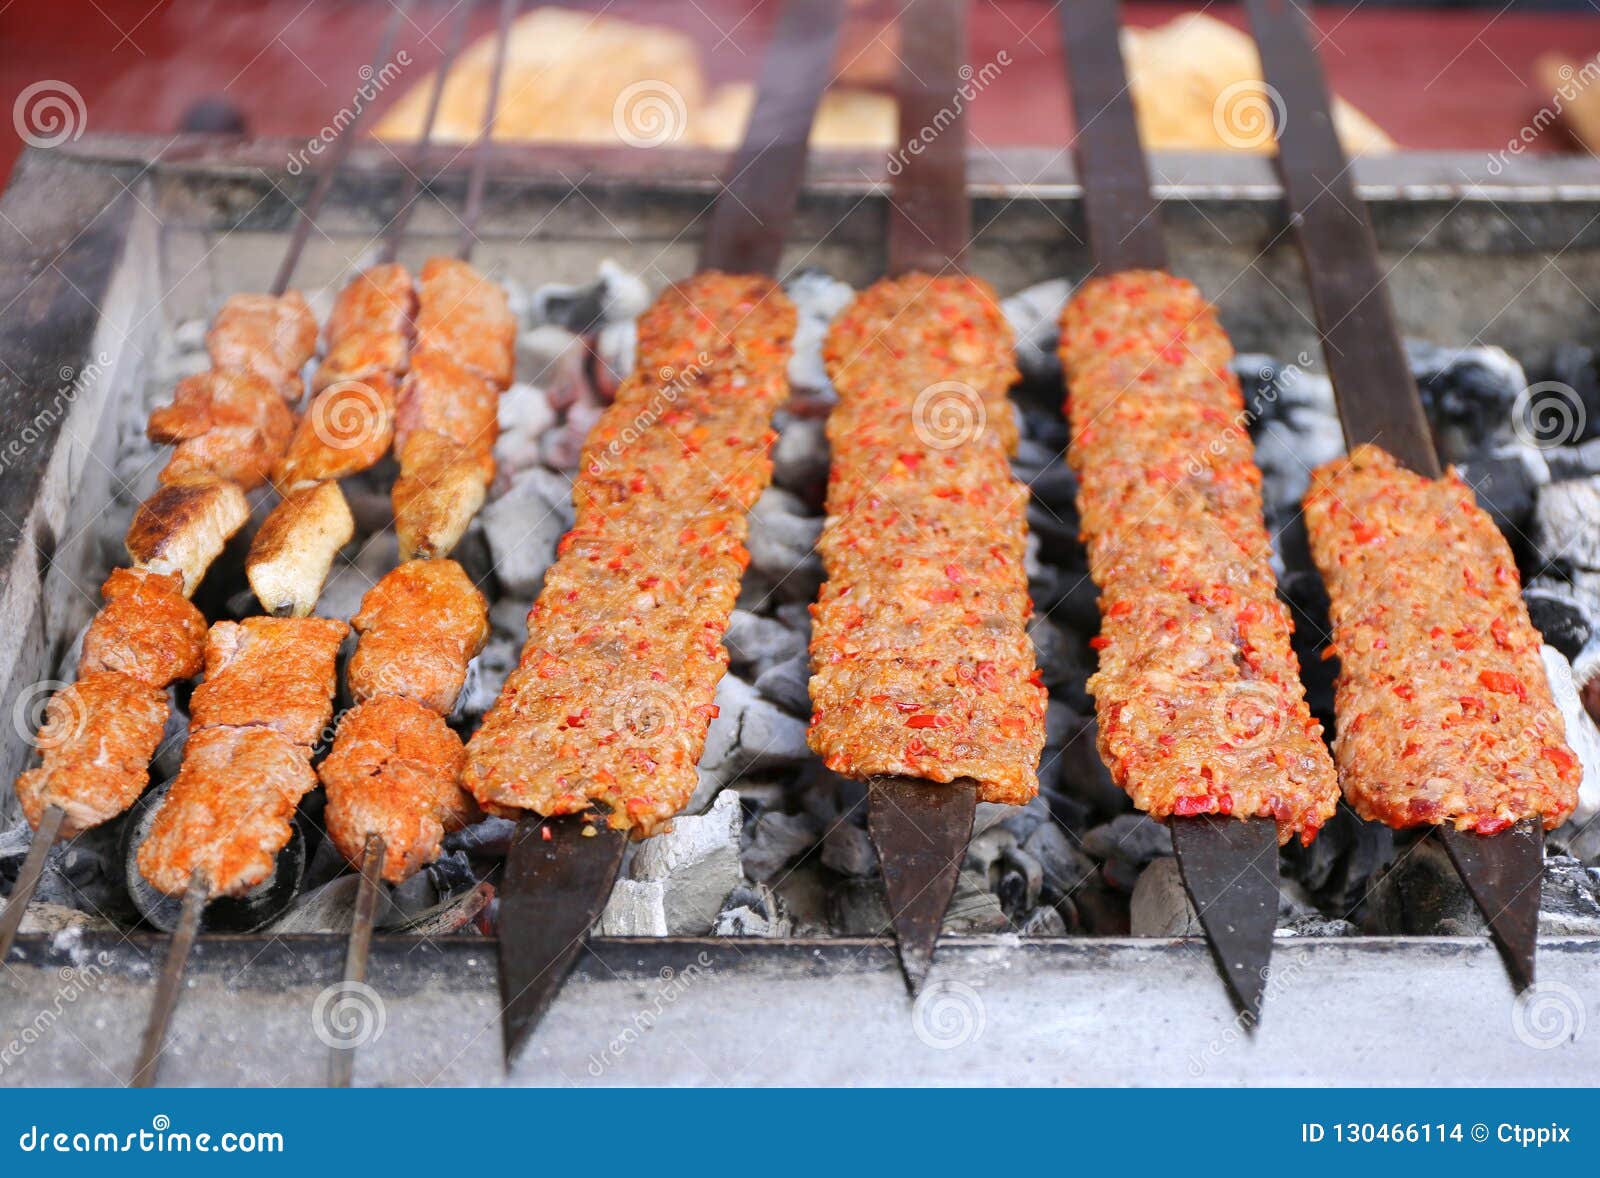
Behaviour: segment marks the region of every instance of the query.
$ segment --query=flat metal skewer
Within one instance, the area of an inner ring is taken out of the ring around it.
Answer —
[[[365,844],[351,931],[348,939],[343,978],[343,986],[348,988],[365,984],[368,972],[370,949],[382,883],[382,876],[386,855],[386,844],[381,835],[368,834]],[[331,1048],[328,1087],[348,1088],[352,1081],[356,1046],[333,1044]]]
[[[183,898],[178,926],[170,940],[130,1086],[141,1088],[153,1087],[157,1081],[160,1061],[170,1024],[184,980],[186,965],[196,939],[203,911],[208,901],[209,886],[205,871],[193,870]]]
[[[1061,9],[1076,129],[1075,147],[1092,250],[1098,272],[1169,268],[1160,212],[1154,199],[1119,41],[1118,0],[1069,0]],[[1277,908],[1278,846],[1276,823],[1265,819],[1174,817],[1168,821],[1183,882],[1234,1005],[1253,1025],[1259,1019],[1273,945]]]
[[[6,959],[42,875],[50,851],[55,844],[66,815],[61,806],[49,805],[45,810],[31,840],[28,852],[15,883],[7,899],[6,909],[0,916],[0,964]]]
[[[482,126],[474,148],[475,154],[469,177],[457,255],[462,260],[468,260],[477,241],[476,228],[480,216],[492,144],[493,131],[497,117],[512,22],[521,0],[501,0],[496,49]]]
[[[739,149],[732,156],[723,190],[713,206],[698,268],[743,273],[774,273],[779,263],[784,235],[798,194],[809,133],[831,71],[843,9],[843,0],[787,0],[763,64],[755,104]],[[518,821],[500,890],[499,949],[504,1051],[508,1068],[513,1066],[572,968],[587,935],[606,905],[621,869],[627,836],[596,821],[591,826],[580,817],[545,818],[533,812]]]
[[[1397,326],[1366,205],[1357,194],[1330,112],[1329,93],[1304,14],[1289,0],[1247,0],[1246,8],[1262,61],[1265,79],[1283,105],[1271,104],[1277,125],[1278,167],[1302,255],[1327,365],[1347,444],[1376,443],[1418,474],[1437,479],[1443,471]],[[1521,989],[1533,984],[1543,869],[1543,827],[1535,820],[1524,820],[1505,832],[1484,836],[1442,825],[1433,828],[1486,921],[1515,985]]]

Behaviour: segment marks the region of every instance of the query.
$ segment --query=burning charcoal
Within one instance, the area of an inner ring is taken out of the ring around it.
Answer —
[[[823,865],[844,876],[868,877],[879,871],[876,854],[866,831],[848,821],[839,821],[830,828],[824,838],[820,857]]]
[[[446,836],[443,845],[447,851],[460,851],[469,856],[503,858],[508,852],[517,823],[513,819],[497,817],[486,817],[481,820]]]
[[[539,591],[545,572],[555,560],[556,545],[572,525],[573,515],[569,482],[560,475],[536,466],[520,474],[505,494],[485,505],[480,516],[490,549],[495,575],[504,591],[518,597],[532,597]]]
[[[828,893],[827,902],[828,923],[836,935],[848,937],[873,937],[883,935],[892,925],[882,881],[850,878],[840,882]]]
[[[736,608],[730,616],[729,626],[723,637],[723,642],[729,653],[731,668],[754,677],[775,665],[803,655],[806,649],[806,639],[776,619],[764,617]]]
[[[739,794],[730,789],[720,792],[708,813],[677,817],[670,831],[640,843],[626,872],[632,880],[661,884],[662,904],[668,935],[701,935],[710,930],[730,893],[739,885],[741,874],[739,845],[743,822]]]
[[[810,714],[809,684],[810,670],[809,655],[803,652],[789,659],[769,666],[755,681],[755,688],[763,696],[794,716],[808,718]]]
[[[805,637],[808,643],[811,635],[810,602],[787,602],[777,606],[774,612],[775,616],[788,627]]]
[[[393,926],[383,925],[387,931],[423,938],[443,936],[474,929],[481,930],[495,896],[493,884],[479,883],[450,895],[433,906],[412,914]]]
[[[1143,814],[1123,814],[1087,832],[1082,839],[1082,849],[1093,858],[1104,863],[1119,862],[1141,869],[1154,858],[1172,855],[1170,831]]]
[[[768,488],[751,511],[748,544],[751,569],[766,575],[777,585],[777,592],[787,601],[813,601],[824,579],[822,563],[815,549],[822,527],[822,518],[805,516],[805,505],[794,496],[777,488]]]
[[[456,707],[456,713],[465,718],[480,718],[493,705],[506,678],[519,661],[522,646],[526,638],[526,616],[530,608],[529,600],[505,597],[495,603],[490,610],[491,632],[484,649],[469,665],[469,676]]]
[[[1018,479],[1030,483],[1042,473],[1044,469],[1057,459],[1059,451],[1053,447],[1024,436],[1019,442],[1011,458],[1012,472]]]
[[[1184,887],[1179,866],[1174,858],[1157,858],[1140,873],[1130,901],[1130,923],[1132,936],[1171,938],[1204,935],[1198,916]]]
[[[998,897],[984,889],[982,878],[964,870],[959,874],[954,893],[942,925],[942,933],[978,935],[1008,930],[1011,926]]]
[[[825,422],[819,418],[790,418],[781,424],[778,439],[772,450],[773,484],[793,494],[813,512],[820,512],[823,506],[830,460],[830,452],[825,433]]]
[[[598,279],[580,286],[549,284],[538,287],[531,296],[529,311],[535,322],[555,324],[575,334],[588,334],[609,323],[637,318],[650,304],[650,293],[642,279],[624,270],[610,258],[600,262]]]
[[[1600,573],[1600,477],[1549,484],[1540,490],[1533,514],[1532,535],[1540,563],[1543,568],[1554,564],[1569,569]]]
[[[1017,845],[1017,837],[1000,825],[996,825],[981,832],[971,839],[965,853],[964,868],[988,884],[994,881],[995,866],[1002,858],[1006,852]]]
[[[754,688],[736,676],[725,675],[717,690],[716,702],[720,712],[712,726],[722,730],[715,748],[708,734],[706,753],[702,757],[701,767],[728,780],[738,773],[771,771],[792,767],[809,759],[811,755],[806,740],[807,722],[782,711],[757,695]]]
[[[1262,472],[1262,492],[1269,520],[1295,514],[1308,487],[1312,469],[1345,453],[1344,435],[1332,401],[1331,387],[1325,378],[1299,372],[1288,382],[1299,400],[1278,404],[1275,416],[1261,424],[1256,431],[1255,459]]]
[[[1097,873],[1096,865],[1090,857],[1073,844],[1063,831],[1051,822],[1038,827],[1023,843],[1022,849],[1039,864],[1043,872],[1043,894],[1047,899],[1056,900],[1072,895],[1087,881],[1093,879]]]
[[[353,921],[356,895],[360,884],[359,876],[347,873],[321,886],[302,893],[289,911],[267,928],[273,934],[348,933]]]
[[[1062,376],[1057,350],[1060,314],[1073,289],[1073,283],[1064,277],[1039,283],[1018,292],[1002,301],[1002,310],[1016,337],[1016,362],[1026,380],[1060,387]]]
[[[810,851],[818,842],[822,829],[809,815],[794,815],[777,812],[767,812],[758,817],[740,855],[745,876],[756,882],[771,882],[791,864]]]
[[[587,361],[587,351],[580,337],[558,326],[544,325],[519,334],[516,340],[515,377],[518,383],[548,390],[560,390],[560,396],[552,395],[548,403],[554,409],[565,409],[587,384],[584,372]]]
[[[602,401],[608,404],[615,400],[616,394],[622,383],[632,372],[636,361],[638,328],[635,320],[607,324],[593,341],[590,374],[596,392]]]
[[[783,938],[793,935],[793,926],[783,911],[779,897],[764,884],[737,887],[728,898],[727,905],[717,916],[711,934],[718,936],[745,936]]]
[[[1001,862],[1002,874],[996,891],[1009,918],[1020,921],[1027,911],[1039,902],[1043,886],[1043,869],[1039,861],[1018,846],[1014,845],[1003,854]]]
[[[1020,923],[1019,931],[1022,936],[1035,939],[1064,937],[1068,935],[1066,922],[1057,910],[1050,906],[1040,906],[1027,913]]]
[[[1325,917],[1317,912],[1294,917],[1286,922],[1280,923],[1275,932],[1275,937],[1288,938],[1321,938],[1354,936],[1359,935],[1359,930],[1348,920]]]
[[[1090,671],[1088,664],[1092,658],[1085,643],[1075,635],[1060,628],[1047,618],[1035,615],[1029,622],[1028,631],[1034,647],[1037,666],[1044,683],[1053,692],[1061,691],[1069,685],[1085,681]]]
[[[1050,807],[1047,799],[1041,795],[1037,795],[1024,805],[1008,807],[1008,811],[1001,820],[1001,825],[1013,834],[1019,843],[1023,842],[1042,824],[1050,821]]]
[[[1577,936],[1592,937],[1600,934],[1600,881],[1575,858],[1562,855],[1553,855],[1546,858],[1541,893],[1539,931],[1542,936]]]
[[[1061,768],[1061,790],[1070,796],[1082,801],[1094,815],[1109,818],[1123,813],[1132,805],[1125,792],[1115,784],[1097,749],[1097,722],[1092,716],[1080,718],[1069,711],[1079,726],[1060,748],[1058,758]]]
[[[664,900],[664,886],[658,881],[642,881],[619,878],[599,919],[597,930],[601,936],[668,936]]]
[[[842,818],[861,824],[866,821],[866,783],[844,777],[829,770],[818,760],[812,760],[804,767],[796,784],[796,793],[805,812],[810,815],[825,829]],[[980,817],[986,804],[980,803],[977,809]]]
[[[540,438],[555,422],[555,412],[543,390],[533,385],[520,383],[511,386],[501,397],[499,403],[499,435],[493,448],[497,467],[496,482],[502,489],[518,473],[538,464],[540,456]]]
[[[325,618],[348,619],[358,612],[362,598],[369,589],[398,563],[398,542],[394,532],[389,530],[373,537],[354,551],[353,558],[347,553],[338,557],[318,599],[315,614]]]
[[[1567,824],[1585,828],[1600,811],[1600,730],[1585,710],[1579,694],[1571,665],[1561,653],[1552,647],[1544,646],[1541,651],[1547,677],[1554,700],[1562,716],[1567,743],[1578,758],[1583,770],[1579,788],[1578,803]]]
[[[1476,346],[1463,348],[1445,347],[1409,339],[1405,342],[1412,370],[1445,461],[1460,461],[1474,452],[1486,439],[1509,430],[1514,405],[1528,384],[1521,366],[1501,348]]]
[[[1028,489],[1032,503],[1046,505],[1056,517],[1064,523],[1071,522],[1075,534],[1077,521],[1076,500],[1078,485],[1076,475],[1064,461],[1054,461],[1041,471],[1039,475],[1030,481]]]
[[[1346,808],[1341,808],[1308,848],[1293,842],[1284,851],[1284,869],[1305,888],[1316,904],[1328,910],[1350,914],[1364,902],[1373,875],[1394,858],[1393,832],[1382,824],[1360,821]]]
[[[1522,529],[1532,513],[1540,482],[1549,482],[1547,477],[1541,479],[1535,462],[1542,463],[1537,450],[1525,447],[1505,447],[1490,453],[1477,454],[1459,463],[1461,475],[1473,488],[1479,504],[1490,513],[1501,530],[1514,535]],[[1542,474],[1548,475],[1547,467]]]

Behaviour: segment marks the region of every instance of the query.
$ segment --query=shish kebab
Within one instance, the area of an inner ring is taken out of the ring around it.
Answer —
[[[1310,551],[1329,591],[1333,633],[1328,655],[1338,657],[1335,754],[1345,797],[1359,816],[1400,829],[1427,826],[1437,833],[1478,906],[1519,990],[1534,983],[1545,831],[1565,821],[1575,807],[1581,771],[1549,687],[1510,546],[1457,470],[1442,471],[1389,301],[1370,223],[1328,115],[1328,93],[1303,13],[1281,0],[1249,0],[1247,7],[1268,82],[1279,94],[1278,165],[1302,254],[1349,453],[1315,471],[1304,504]]]
[[[790,0],[783,8],[761,71],[755,108],[713,208],[697,276],[669,287],[640,320],[635,368],[586,442],[574,494],[577,515],[528,617],[529,638],[496,703],[468,744],[464,785],[486,811],[518,818],[500,894],[500,970],[506,1057],[513,1062],[567,974],[612,889],[629,833],[642,839],[662,830],[691,797],[727,654],[721,643],[746,565],[746,514],[771,478],[772,416],[786,398],[796,310],[773,279],[800,183],[810,127],[832,64],[842,7],[840,0]]]
[[[1078,501],[1092,576],[1100,591],[1099,668],[1088,684],[1096,702],[1099,751],[1113,777],[1140,809],[1171,826],[1181,874],[1234,1001],[1253,1020],[1259,1017],[1277,912],[1277,847],[1293,837],[1309,844],[1337,809],[1338,789],[1334,767],[1306,701],[1290,639],[1293,622],[1276,591],[1257,469],[1239,385],[1228,366],[1233,351],[1213,312],[1194,286],[1167,273],[1159,211],[1154,207],[1118,44],[1117,0],[1076,0],[1062,8],[1087,217],[1098,274],[1078,290],[1063,311],[1059,348],[1068,387],[1069,461],[1080,480]]]
[[[301,293],[288,288],[314,219],[348,153],[354,135],[341,136],[297,220],[288,249],[268,294],[233,294],[218,313],[206,338],[211,370],[178,383],[172,403],[153,411],[146,427],[151,440],[174,445],[173,455],[158,478],[162,485],[136,510],[125,541],[133,567],[114,571],[102,589],[106,603],[86,632],[78,682],[56,693],[36,740],[42,764],[18,777],[15,791],[36,834],[0,922],[0,961],[7,954],[55,840],[101,824],[127,812],[148,786],[148,771],[170,711],[166,690],[198,673],[204,664],[205,619],[188,600],[227,543],[249,520],[248,492],[264,484],[296,431],[295,408],[304,393],[300,372],[316,350],[317,324]],[[386,59],[411,3],[397,5],[381,38],[376,64]]]
[[[206,681],[194,694],[190,740],[182,767],[138,851],[139,872],[159,891],[184,897],[183,912],[147,1028],[134,1083],[153,1084],[188,951],[205,901],[245,892],[269,876],[299,802],[318,782],[310,759],[331,725],[337,651],[349,627],[340,620],[268,617],[214,625],[207,650]],[[460,741],[443,721],[487,632],[487,604],[459,566],[443,560],[431,568],[403,565],[370,591],[355,622],[364,635],[348,671],[358,706],[341,719],[323,775],[330,791],[330,835],[346,857],[361,865],[369,834],[387,834],[403,847],[390,878],[400,881],[438,855],[445,822],[458,826],[472,812],[459,788]],[[355,377],[400,383],[393,428],[401,472],[394,494],[401,550],[442,557],[459,539],[472,513],[441,497],[462,485],[452,472],[464,465],[477,481],[464,496],[474,509],[492,478],[498,394],[510,381],[515,326],[504,293],[459,259],[440,257],[425,263],[415,301],[415,348],[410,347],[411,283],[393,262],[369,269],[345,288],[330,322],[329,353],[317,375],[328,398]],[[298,453],[299,476],[353,473],[349,450],[358,450],[371,465],[387,447],[323,430]],[[321,556],[314,541],[284,549],[285,583],[297,585],[308,613],[321,589]],[[473,164],[471,191],[480,191],[487,155],[481,149]],[[517,0],[502,0],[500,54]],[[463,220],[462,253],[471,249],[475,213]],[[387,438],[386,419],[367,420],[366,431]],[[421,441],[427,461],[407,458]]]
[[[824,359],[840,400],[826,423],[833,457],[820,550],[828,576],[813,611],[810,745],[834,772],[868,782],[869,830],[882,866],[902,969],[913,995],[925,979],[971,831],[977,800],[1023,805],[1036,795],[1047,699],[1026,625],[1032,610],[1024,562],[1027,490],[1010,475],[1009,456],[1019,437],[1008,391],[1017,378],[1009,329],[990,286],[960,272],[971,225],[965,182],[963,116],[896,175],[891,197],[890,276],[865,289],[836,319],[825,342]],[[912,140],[958,88],[965,45],[965,4],[955,0],[910,0],[899,11],[904,39],[899,123],[904,140]]]

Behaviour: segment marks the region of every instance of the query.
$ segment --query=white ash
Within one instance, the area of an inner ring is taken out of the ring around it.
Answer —
[[[1559,566],[1573,571],[1600,572],[1600,476],[1549,484],[1540,490],[1534,510],[1533,539],[1542,567]]]
[[[739,794],[732,788],[720,792],[708,813],[676,817],[671,830],[637,846],[627,869],[628,880],[660,883],[662,908],[668,935],[703,935],[712,929],[728,895],[741,883],[740,840],[743,822]]]
[[[822,347],[831,321],[854,299],[854,291],[850,286],[817,270],[806,270],[793,277],[786,287],[786,292],[795,304],[798,314],[793,353],[789,367],[789,378],[795,389],[831,397],[833,392],[822,358]]]
[[[1024,378],[1059,387],[1063,377],[1057,350],[1060,316],[1073,290],[1072,281],[1062,278],[1039,283],[1002,300],[1001,308],[1015,335],[1017,364]]]
[[[640,936],[668,936],[668,928],[665,907],[665,886],[659,881],[641,881],[630,879],[619,879],[595,927],[598,935],[623,937]]]

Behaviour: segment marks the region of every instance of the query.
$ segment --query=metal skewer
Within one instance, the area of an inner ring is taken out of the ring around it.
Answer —
[[[787,0],[761,70],[755,105],[743,138],[728,167],[724,187],[713,207],[698,268],[743,273],[775,273],[801,181],[810,127],[832,68],[844,0]],[[500,892],[499,962],[505,1059],[511,1067],[559,991],[612,892],[621,864],[628,836],[582,816],[547,818],[531,813],[517,823]]]
[[[1168,259],[1159,211],[1154,200],[1118,38],[1118,0],[1071,0],[1061,8],[1076,129],[1075,150],[1093,255],[1102,274],[1131,269],[1168,269]],[[1170,818],[1169,822],[1180,873],[1226,985],[1240,1012],[1258,1021],[1267,978],[1277,914],[1278,841],[1276,824],[1269,819]]]
[[[35,831],[21,870],[8,898],[6,908],[0,916],[0,963],[7,957],[41,877],[50,851],[55,844],[66,815],[62,808],[54,804],[47,806]]]
[[[469,260],[476,241],[476,228],[482,205],[481,196],[490,159],[489,142],[497,115],[511,24],[521,0],[501,0],[495,57],[483,122],[470,170],[458,254],[463,261]],[[387,849],[384,837],[374,832],[367,835],[345,962],[343,984],[346,988],[365,984]],[[460,19],[433,88],[423,133],[417,148],[418,161],[426,150],[449,68],[460,45]],[[331,1046],[329,1087],[349,1087],[352,1081],[356,1046]],[[390,261],[397,254],[411,202],[408,197],[407,205],[389,226],[384,253]],[[414,196],[417,182],[413,171],[411,189]]]
[[[1347,444],[1376,443],[1418,474],[1438,479],[1442,469],[1397,327],[1366,208],[1356,192],[1331,116],[1326,82],[1302,12],[1284,0],[1247,0],[1246,6],[1269,86],[1279,94],[1278,166],[1302,254],[1328,368]],[[1537,820],[1527,819],[1494,836],[1462,831],[1447,823],[1433,828],[1481,912],[1519,990],[1533,985],[1543,864],[1544,830]]]

